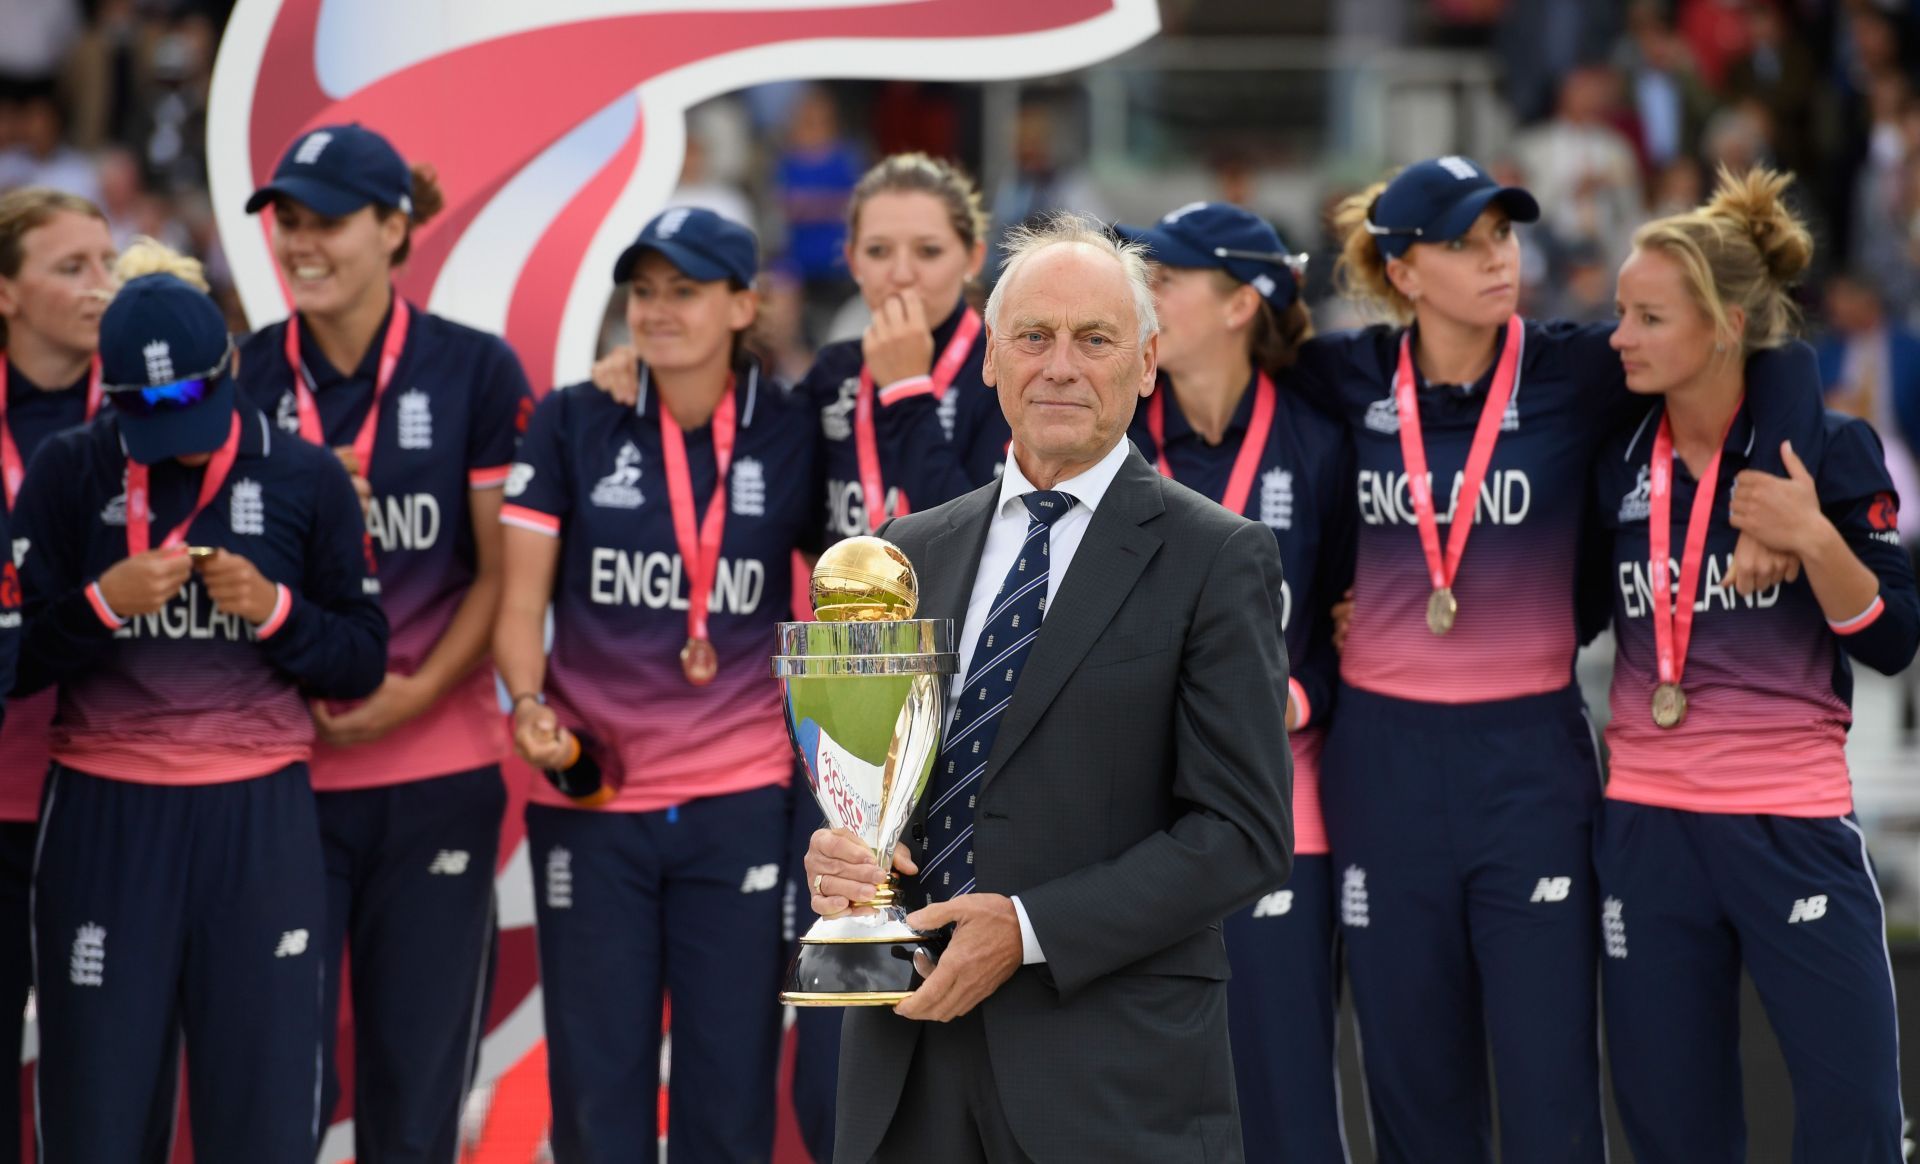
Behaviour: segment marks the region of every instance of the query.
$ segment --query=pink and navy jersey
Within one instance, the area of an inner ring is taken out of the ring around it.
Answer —
[[[1308,856],[1329,851],[1319,810],[1318,759],[1337,688],[1338,657],[1331,644],[1331,608],[1351,582],[1353,558],[1351,525],[1352,446],[1343,426],[1295,393],[1278,391],[1273,422],[1242,515],[1270,527],[1276,537],[1283,562],[1282,627],[1291,666],[1291,693],[1303,726],[1290,734],[1294,763],[1295,852]],[[1250,383],[1219,445],[1210,445],[1192,428],[1177,402],[1177,391],[1164,376],[1155,390],[1168,396],[1163,407],[1165,450],[1157,447],[1147,420],[1148,401],[1137,406],[1129,435],[1151,464],[1163,455],[1175,480],[1219,502],[1223,497],[1250,424],[1256,393]]]
[[[875,384],[875,433],[882,479],[887,489],[887,516],[901,513],[901,497],[912,512],[932,508],[997,478],[1011,435],[994,390],[981,377],[986,341],[982,331],[944,394],[935,396],[924,383],[901,386],[900,392],[881,394],[888,385]],[[824,479],[817,549],[873,529],[861,476],[855,430],[856,402],[864,360],[859,339],[826,345],[795,391],[810,403],[823,442],[819,472]],[[963,302],[933,331],[933,352],[936,363],[961,322],[966,308]]]
[[[126,464],[116,417],[109,411],[88,426],[52,437],[34,457],[17,501],[13,533],[29,619],[17,688],[29,692],[57,683],[59,700],[50,735],[53,759],[96,776],[150,784],[206,785],[261,776],[310,757],[313,733],[307,698],[363,698],[384,676],[387,627],[365,554],[358,501],[343,469],[330,453],[273,431],[264,415],[242,405],[239,453],[225,482],[187,531],[188,544],[218,547],[247,558],[278,589],[274,613],[258,627],[215,608],[195,576],[156,613],[121,618],[105,602],[96,583],[105,570],[128,556]],[[193,510],[205,471],[170,461],[149,470],[154,544]]]
[[[7,700],[4,725],[0,727],[0,821],[34,821],[49,760],[48,732],[54,713],[54,697],[50,691]],[[41,444],[54,434],[85,423],[89,374],[63,389],[48,391],[28,380],[9,363],[4,389],[7,394],[6,423],[23,462],[30,463]],[[0,626],[0,635],[10,635],[6,628]]]
[[[816,441],[806,400],[750,370],[740,371],[734,387],[737,427],[727,486],[725,523],[709,609],[709,635],[720,660],[716,678],[704,687],[689,685],[678,658],[688,636],[688,569],[678,546],[663,459],[657,395],[644,381],[638,403],[629,409],[587,384],[554,391],[537,406],[508,484],[502,521],[562,539],[552,598],[552,643],[543,690],[563,723],[596,741],[603,770],[624,778],[613,811],[650,812],[709,797],[787,783],[794,767],[778,690],[768,671],[776,623],[790,618],[793,552],[813,521]],[[711,426],[684,433],[695,512],[704,518],[717,481]],[[534,801],[566,808],[571,804],[541,780],[531,788]]]
[[[403,351],[381,403],[368,479],[374,496],[366,516],[391,634],[389,670],[402,674],[416,673],[448,627],[476,575],[470,492],[503,486],[533,399],[516,355],[494,336],[415,309]],[[498,763],[508,747],[490,666],[478,667],[425,713],[377,742],[342,749],[316,743],[311,764],[315,789],[327,791],[389,785]],[[329,447],[352,446],[368,413],[387,324],[383,324],[350,376],[334,369],[303,327],[301,362]],[[241,351],[241,384],[248,398],[271,417],[291,441],[301,436],[293,375],[285,357],[285,322],[265,327],[246,340]]]
[[[1637,419],[1645,402],[1626,391],[1620,361],[1608,344],[1613,325],[1526,322],[1518,376],[1478,498],[1459,497],[1468,453],[1495,368],[1473,385],[1430,385],[1415,371],[1418,404],[1442,547],[1456,512],[1467,506],[1476,520],[1452,587],[1459,610],[1450,634],[1434,635],[1425,616],[1433,585],[1419,534],[1400,439],[1393,385],[1402,332],[1383,326],[1315,338],[1304,345],[1290,382],[1346,421],[1355,443],[1357,527],[1353,619],[1341,661],[1341,679],[1357,688],[1401,699],[1448,704],[1487,703],[1567,688],[1583,626],[1576,600],[1587,490],[1594,454],[1607,435]],[[1806,380],[1782,373],[1812,368],[1812,352],[1802,344],[1754,357],[1749,376],[1763,431],[1791,432],[1818,425],[1819,399]],[[1766,468],[1779,471],[1777,451]]]
[[[1880,595],[1866,610],[1838,624],[1827,620],[1806,577],[1745,597],[1724,583],[1738,535],[1727,518],[1732,482],[1753,460],[1759,439],[1743,408],[1724,445],[1682,676],[1687,715],[1674,729],[1656,727],[1649,707],[1657,679],[1648,527],[1651,453],[1663,406],[1656,402],[1641,425],[1603,450],[1595,475],[1595,517],[1612,537],[1611,601],[1618,647],[1611,692],[1611,718],[1606,734],[1611,756],[1609,798],[1697,812],[1829,817],[1853,811],[1844,743],[1851,722],[1852,658],[1889,675],[1910,663],[1920,638],[1920,606],[1910,562],[1898,539],[1898,500],[1885,469],[1880,442],[1866,422],[1829,413],[1825,420],[1825,456],[1816,477],[1822,509],[1855,554],[1881,581]],[[1674,458],[1669,577],[1677,592],[1682,548],[1697,487],[1683,460]]]

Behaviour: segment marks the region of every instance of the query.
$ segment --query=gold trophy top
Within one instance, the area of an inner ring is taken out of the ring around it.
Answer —
[[[876,536],[856,536],[844,540],[827,549],[820,557],[811,574],[811,599],[816,619],[823,622],[848,621],[892,621],[912,618],[918,605],[918,581],[913,567],[899,548]]]

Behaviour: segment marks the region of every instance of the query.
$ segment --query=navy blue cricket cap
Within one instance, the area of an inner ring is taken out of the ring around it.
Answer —
[[[660,253],[688,278],[701,282],[731,280],[743,287],[752,287],[758,267],[757,237],[751,229],[704,208],[675,206],[660,213],[647,223],[636,240],[619,255],[612,272],[616,285],[630,280],[641,255],[648,250]]]
[[[1288,253],[1277,231],[1259,216],[1229,203],[1194,202],[1170,212],[1151,227],[1135,227],[1115,223],[1112,231],[1123,240],[1144,244],[1152,261],[1176,268],[1223,270],[1241,282],[1253,286],[1275,310],[1284,310],[1298,298],[1298,280],[1307,256]]]
[[[129,458],[150,465],[181,456],[212,452],[226,442],[234,409],[232,347],[223,313],[208,294],[167,273],[134,278],[119,289],[103,314],[99,331],[103,389],[115,409]]]
[[[314,128],[294,141],[282,157],[270,182],[254,192],[244,208],[254,214],[284,196],[328,218],[341,218],[371,204],[412,214],[412,174],[406,162],[383,136],[358,124]]]
[[[1414,242],[1434,243],[1450,241],[1465,235],[1488,206],[1497,203],[1505,209],[1513,222],[1532,223],[1541,216],[1537,201],[1526,189],[1500,185],[1475,163],[1462,157],[1448,156],[1412,164],[1395,176],[1372,206],[1366,226],[1383,256],[1400,258]]]

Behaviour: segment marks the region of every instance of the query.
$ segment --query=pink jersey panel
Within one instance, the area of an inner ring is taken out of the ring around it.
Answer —
[[[9,700],[5,709],[5,723],[0,728],[0,821],[31,821],[37,819],[38,805],[50,757],[48,735],[56,704],[55,692],[47,690],[26,698]]]
[[[1290,734],[1289,740],[1293,759],[1293,819],[1296,856],[1323,855],[1330,852],[1320,803],[1320,757],[1325,745],[1326,729],[1320,726],[1312,726]]]
[[[391,785],[464,771],[502,762],[508,745],[507,729],[500,708],[491,666],[481,665],[422,715],[379,741],[343,749],[316,742],[311,763],[315,791],[339,791]]]
[[[1406,700],[1448,704],[1491,702],[1556,691],[1568,686],[1576,645],[1572,607],[1574,566],[1570,549],[1562,550],[1553,542],[1530,551],[1486,536],[1470,540],[1453,588],[1459,607],[1455,625],[1447,635],[1434,635],[1427,626],[1426,613],[1432,587],[1414,530],[1398,529],[1391,551],[1381,536],[1361,537],[1357,550],[1353,623],[1342,659],[1342,678],[1353,687]]]

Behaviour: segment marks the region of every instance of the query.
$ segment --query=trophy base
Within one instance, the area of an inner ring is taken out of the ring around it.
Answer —
[[[888,907],[873,915],[820,919],[801,940],[800,950],[789,970],[781,997],[782,1004],[817,1007],[892,1006],[902,1001],[924,982],[914,956],[927,952],[927,937],[905,925],[899,907]]]

